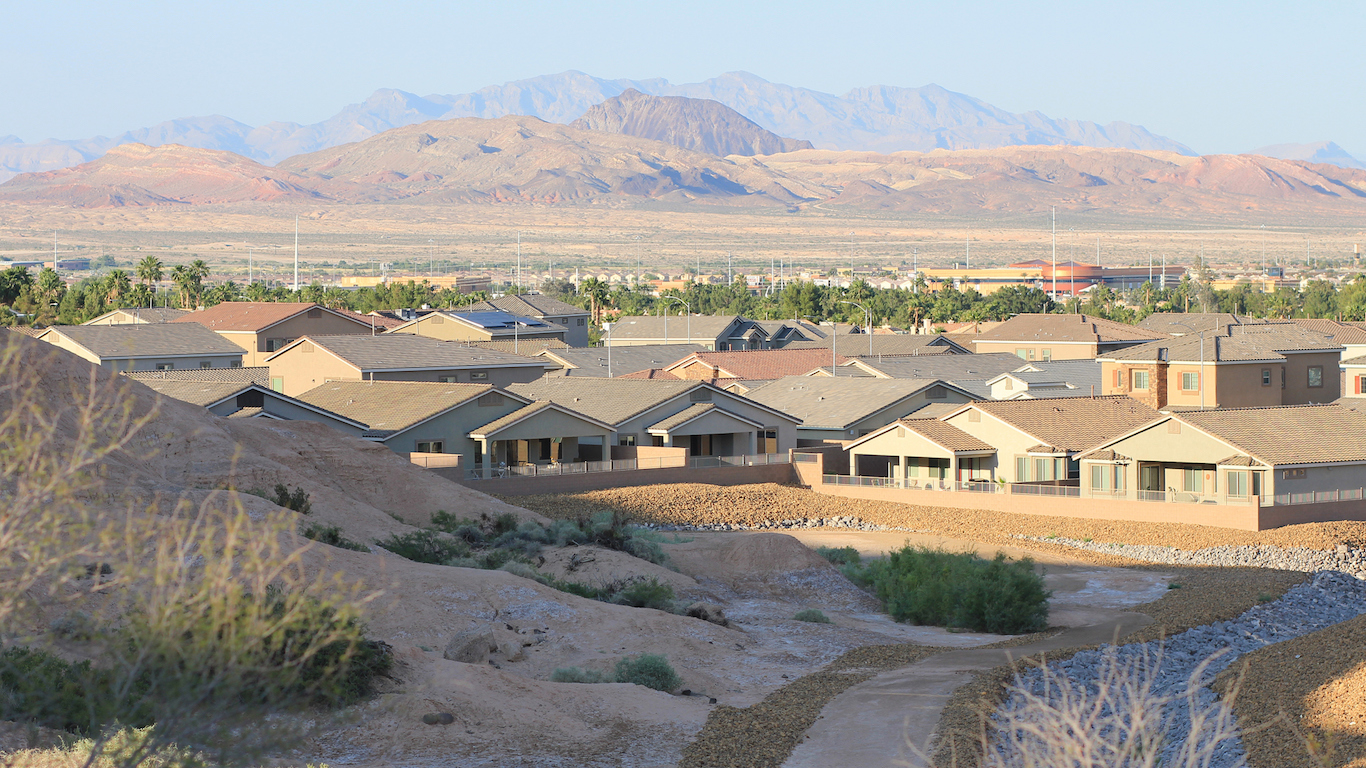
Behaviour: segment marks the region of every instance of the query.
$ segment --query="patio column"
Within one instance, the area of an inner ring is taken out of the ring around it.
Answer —
[[[959,466],[957,453],[951,454],[950,467],[950,479],[952,484],[951,486],[955,491],[958,480]]]
[[[747,455],[754,455],[758,453],[757,431],[748,431],[748,446]]]
[[[483,476],[486,480],[492,477],[492,440],[487,438],[478,439],[481,447]]]
[[[901,488],[905,488],[906,470],[906,457],[901,455],[897,455],[896,483],[896,487]]]

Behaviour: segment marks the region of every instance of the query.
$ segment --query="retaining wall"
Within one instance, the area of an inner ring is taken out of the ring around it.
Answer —
[[[753,466],[698,468],[665,468],[532,477],[514,477],[485,480],[465,480],[463,471],[457,472],[435,468],[430,471],[465,486],[482,492],[504,496],[520,496],[542,494],[571,493],[610,488],[679,483],[698,483],[722,486],[767,483],[793,483],[796,479],[792,463]]]

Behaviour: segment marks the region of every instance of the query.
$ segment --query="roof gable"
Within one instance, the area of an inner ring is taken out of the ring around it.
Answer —
[[[310,311],[315,310],[348,320],[360,327],[370,328],[370,323],[365,322],[353,313],[341,313],[311,302],[224,302],[217,305],[189,313],[170,322],[177,323],[197,323],[216,332],[233,332],[260,333],[275,325]]]

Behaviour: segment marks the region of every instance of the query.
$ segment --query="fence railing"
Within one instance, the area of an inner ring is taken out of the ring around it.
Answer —
[[[561,463],[541,465],[534,464],[497,466],[492,468],[489,477],[485,479],[481,465],[466,469],[465,480],[503,479],[518,477],[547,477],[605,472],[613,472],[675,468],[698,469],[786,464],[791,462],[787,453],[764,454],[727,456],[704,456],[687,459],[683,457],[658,457],[604,461]]]
[[[1045,485],[1022,483],[1010,484],[1010,493],[1017,495],[1051,496],[1062,497],[1080,497],[1080,486]]]
[[[1342,489],[1326,491],[1280,494],[1276,494],[1273,499],[1275,506],[1330,502],[1363,500],[1366,496],[1366,489],[1358,488],[1356,489]]]
[[[820,461],[820,454],[804,452],[795,452],[793,455],[793,461],[796,463],[816,463]]]

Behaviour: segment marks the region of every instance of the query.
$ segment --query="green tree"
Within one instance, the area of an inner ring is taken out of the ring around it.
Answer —
[[[132,283],[127,273],[119,269],[113,269],[105,279],[105,299],[107,304],[112,307],[120,307],[123,299],[132,293]]]
[[[1302,295],[1302,313],[1305,318],[1335,318],[1338,313],[1338,293],[1333,284],[1323,280],[1313,280],[1307,284]]]
[[[136,271],[139,280],[144,284],[150,286],[161,281],[164,275],[164,267],[161,261],[152,255],[148,255],[137,264]]]
[[[0,304],[13,304],[25,287],[33,286],[33,277],[27,267],[15,266],[0,272]]]

